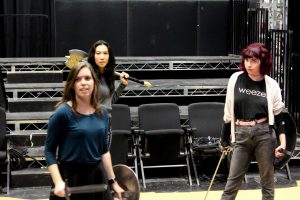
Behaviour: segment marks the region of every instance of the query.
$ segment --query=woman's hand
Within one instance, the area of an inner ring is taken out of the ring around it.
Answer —
[[[275,150],[275,157],[279,158],[284,156],[284,154],[285,156],[284,151],[286,147],[282,145],[278,146]]]
[[[286,149],[286,137],[284,133],[280,133],[279,136],[280,145],[275,149],[275,157],[280,158],[278,157],[282,157],[286,154],[284,154],[284,150]]]
[[[122,194],[124,191],[119,185],[116,181],[115,184],[114,182],[111,186],[111,189],[114,191],[113,196],[114,196],[114,200],[122,200]]]
[[[119,78],[120,76],[120,81],[121,81],[123,85],[127,86],[128,84],[128,80],[129,74],[125,73],[127,72],[124,72],[120,73],[120,74]]]
[[[54,194],[57,196],[61,197],[65,197],[66,193],[65,195],[65,182],[61,182],[57,184],[56,184],[54,188]]]

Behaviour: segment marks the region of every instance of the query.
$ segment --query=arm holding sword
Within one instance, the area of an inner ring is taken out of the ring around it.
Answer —
[[[58,166],[57,164],[53,164],[49,166],[48,165],[48,170],[50,173],[52,180],[54,184],[54,188],[53,191],[54,195],[61,197],[65,197],[67,194],[65,194],[65,183],[61,176],[60,172],[59,171]]]
[[[114,173],[112,165],[111,156],[109,152],[108,152],[104,154],[103,153],[102,160],[102,165],[108,180],[108,183],[111,189],[114,193],[114,197],[119,198],[117,199],[122,199],[122,192],[124,192],[124,190],[117,184],[116,177]]]

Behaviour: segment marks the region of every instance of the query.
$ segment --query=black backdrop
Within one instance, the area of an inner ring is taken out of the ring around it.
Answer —
[[[91,43],[99,39],[104,39],[110,42],[117,56],[200,56],[227,55],[228,49],[228,17],[228,5],[230,0],[0,0],[0,57],[42,57],[63,56],[67,54],[69,49],[76,48],[87,50]],[[298,0],[289,0],[288,26],[289,30],[293,30],[293,52],[300,53],[300,35],[299,12],[300,4]],[[258,0],[248,0],[253,2]]]
[[[0,57],[35,57],[51,56],[51,45],[53,41],[51,39],[51,19],[52,21],[51,10],[52,10],[50,6],[53,1],[49,0],[1,0],[0,3]]]
[[[290,0],[288,3],[289,8],[288,11],[288,29],[293,31],[292,51],[295,53],[300,53],[300,14],[299,10],[300,6],[300,1],[298,0]]]
[[[117,56],[168,56],[227,55],[227,30],[228,0],[137,0],[14,0],[2,0],[0,4],[0,57],[34,57],[63,56],[67,54],[69,49],[76,48],[87,50],[92,43],[100,38],[110,42]]]

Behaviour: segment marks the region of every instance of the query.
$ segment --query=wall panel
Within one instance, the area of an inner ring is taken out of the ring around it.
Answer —
[[[128,19],[130,48],[129,54],[140,56],[156,56],[160,55],[165,56],[191,56],[197,54],[197,1],[129,1],[129,8]]]
[[[55,7],[55,12],[56,20],[55,26],[56,56],[63,56],[67,54],[69,49],[75,48],[82,49],[87,51],[91,43],[99,39],[103,39],[110,42],[117,56],[200,56],[227,55],[227,30],[228,0],[214,0],[210,1],[192,0],[103,0],[88,0],[84,1],[78,0],[56,0]]]
[[[115,54],[119,56],[122,55],[126,55],[127,41],[127,1],[118,0],[56,0],[55,6],[56,24],[55,22],[56,42],[56,56],[63,56],[67,54],[69,49],[81,49],[87,51],[93,42],[100,39],[108,41],[113,48]]]

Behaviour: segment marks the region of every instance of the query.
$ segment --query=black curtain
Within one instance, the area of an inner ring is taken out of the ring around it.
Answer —
[[[0,11],[0,57],[46,57],[51,56],[51,50],[50,52],[51,44],[51,0],[1,0]]]
[[[300,96],[299,92],[300,82],[299,76],[300,78],[300,22],[299,20],[300,16],[300,11],[299,13],[300,5],[300,1],[298,0],[289,0],[288,3],[288,29],[292,31],[293,31],[293,35],[291,43],[292,43],[292,49],[291,70],[290,72],[291,76],[289,82],[290,82],[289,86],[290,86],[289,90],[291,91],[288,100],[289,107],[289,111],[292,115],[293,116],[297,126],[298,130],[300,130],[300,115],[299,117],[300,109]]]
[[[300,20],[299,22],[300,14],[299,10],[300,8],[300,1],[298,0],[289,0],[288,3],[288,29],[293,31],[293,39],[292,44],[293,42],[293,47],[292,51],[296,53],[300,53]]]

